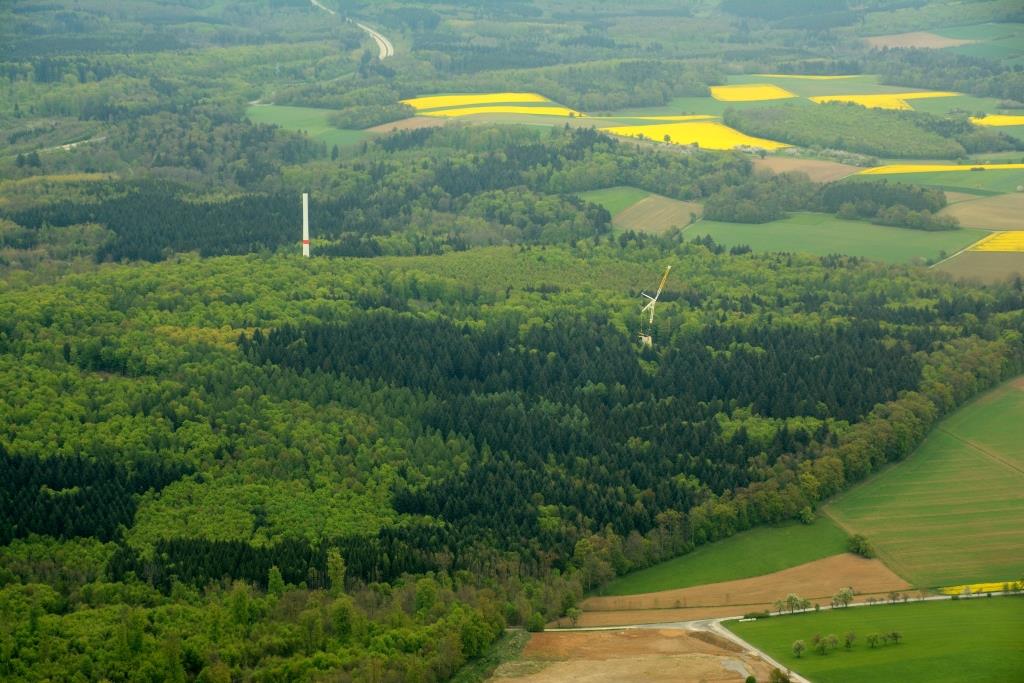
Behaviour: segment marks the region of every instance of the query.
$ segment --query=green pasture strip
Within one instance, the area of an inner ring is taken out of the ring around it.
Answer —
[[[866,222],[840,219],[831,214],[809,213],[794,213],[787,218],[762,224],[744,224],[702,220],[689,226],[684,233],[688,240],[708,234],[718,243],[728,247],[746,245],[756,252],[799,252],[819,255],[842,254],[893,263],[908,263],[938,258],[942,253],[951,254],[971,244],[985,235],[984,231],[965,229],[945,231],[927,231],[877,225]]]
[[[1024,597],[1003,597],[950,601],[924,602],[831,610],[763,619],[752,622],[726,622],[725,626],[784,665],[817,683],[962,683],[968,681],[979,683],[1002,683],[1021,680],[1024,669],[1024,649],[1020,645],[1024,627]],[[824,637],[835,633],[841,644],[823,656],[812,650],[812,638],[819,634]],[[903,637],[899,643],[869,647],[866,636],[894,631],[899,631]],[[793,654],[792,644],[802,639],[808,648],[799,659]],[[852,631],[856,636],[852,649],[846,650],[843,644],[845,635]]]
[[[579,197],[587,201],[601,205],[611,213],[613,217],[620,212],[648,196],[649,192],[630,186],[617,186],[609,188],[580,193]]]
[[[328,118],[334,111],[327,109],[273,105],[251,105],[246,110],[246,116],[255,123],[274,124],[291,131],[304,131],[307,136],[316,141],[325,143],[329,147],[336,145],[340,147],[355,145],[367,139],[371,135],[364,131],[335,128],[328,123]]]
[[[810,525],[794,523],[771,527],[761,527],[749,530],[720,541],[702,546],[689,553],[619,578],[604,587],[601,595],[627,595],[674,589],[763,575],[845,552],[846,534],[830,520],[820,516]]]

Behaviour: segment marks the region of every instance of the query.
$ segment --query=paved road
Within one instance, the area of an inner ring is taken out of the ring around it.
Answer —
[[[362,23],[357,22],[356,25],[361,29],[369,34],[377,44],[379,51],[379,58],[383,60],[394,56],[395,52],[392,43],[384,36],[378,32]]]
[[[395,51],[392,43],[382,34],[362,23],[356,22],[356,25],[365,32],[374,40],[378,47],[379,53],[379,59],[383,60],[395,56]],[[335,11],[324,5],[318,0],[310,0],[311,3],[318,8],[332,15],[337,15]]]

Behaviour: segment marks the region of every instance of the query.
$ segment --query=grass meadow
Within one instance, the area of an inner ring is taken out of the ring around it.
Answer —
[[[812,525],[794,523],[772,527],[760,527],[737,534],[724,540],[702,546],[690,553],[619,578],[604,587],[601,595],[628,595],[695,586],[724,581],[753,577],[778,571],[840,553],[845,552],[846,534],[830,520],[820,516]]]
[[[333,111],[325,109],[272,105],[252,105],[247,108],[246,115],[254,123],[274,124],[288,130],[305,132],[307,136],[316,141],[325,143],[329,149],[335,145],[342,147],[356,145],[369,137],[364,131],[338,129],[328,124],[328,118]]]
[[[1024,597],[1005,597],[861,607],[777,617],[742,623],[726,621],[725,626],[744,639],[765,651],[784,665],[818,683],[964,683],[1005,683],[1024,679],[1024,649],[1019,646],[1024,629]],[[836,634],[840,640],[840,646],[824,656],[809,650],[814,634]],[[899,643],[870,648],[866,641],[867,634],[900,631],[904,639]],[[803,639],[809,648],[799,659],[792,652],[792,643]],[[852,650],[846,651],[841,641],[849,630],[857,634]]]
[[[749,245],[754,252],[801,252],[819,255],[842,254],[867,258],[892,263],[907,263],[938,258],[941,253],[952,254],[976,241],[986,234],[982,231],[965,229],[933,232],[875,225],[867,222],[844,220],[828,214],[796,213],[784,219],[762,224],[743,224],[701,220],[685,230],[688,240],[708,234],[718,243],[726,246]]]
[[[1003,194],[1016,191],[1017,186],[1024,184],[1024,169],[1015,169],[997,170],[989,169],[982,171],[948,171],[890,174],[873,174],[872,179],[888,178],[892,181],[934,187],[949,191],[954,191],[980,195],[990,195]]]
[[[580,193],[580,198],[604,207],[614,216],[649,195],[649,192],[630,186],[618,186],[609,188]]]
[[[965,55],[1015,63],[1024,62],[1024,23],[988,23],[941,29],[935,32],[946,37],[979,41],[950,49],[951,51]]]
[[[1024,378],[1018,378],[976,399],[938,425],[919,448],[903,462],[893,465],[829,503],[823,510],[844,528],[866,535],[885,564],[915,586],[934,587],[974,582],[1011,580],[1024,577],[1024,419]]]

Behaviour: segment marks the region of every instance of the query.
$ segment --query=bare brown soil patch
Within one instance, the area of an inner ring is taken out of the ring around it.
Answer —
[[[813,182],[831,182],[848,176],[861,170],[859,167],[826,160],[808,159],[785,157],[767,157],[763,159],[757,159],[753,162],[756,170],[770,170],[775,173],[794,172],[804,172]]]
[[[616,226],[624,229],[655,234],[661,234],[673,227],[685,228],[691,221],[691,213],[699,218],[702,214],[702,205],[692,202],[685,202],[657,195],[651,195],[641,200],[617,214],[613,221]]]
[[[640,624],[672,623],[704,619],[741,616],[746,613],[754,611],[767,611],[772,609],[772,604],[765,603],[751,605],[684,608],[667,608],[584,612],[578,619],[578,627],[597,627],[624,626]],[[563,618],[549,624],[550,627],[568,628],[570,624],[567,619]]]
[[[957,217],[963,227],[971,227],[1010,230],[1019,230],[1024,229],[1024,193],[1013,193],[983,198],[975,198],[971,200],[954,203],[942,209],[941,214]]]
[[[679,629],[627,629],[610,631],[574,632],[547,632],[534,634],[518,660],[500,666],[491,681],[515,681],[521,683],[553,683],[565,681],[583,681],[589,683],[609,683],[621,681],[651,681],[655,683],[682,683],[740,681],[752,674],[765,681],[771,670],[764,662],[718,636]]]
[[[827,600],[843,587],[851,586],[861,593],[875,593],[908,588],[908,584],[877,559],[869,560],[847,553],[843,553],[762,576],[673,590],[628,596],[593,597],[585,601],[582,606],[585,611],[639,610],[665,608],[739,606],[743,606],[757,604],[770,604],[792,592],[812,600]],[[734,608],[729,613],[734,614],[738,611]]]
[[[736,643],[709,631],[691,631],[690,636],[720,648],[733,652],[743,652],[743,648]]]
[[[412,130],[424,128],[443,127],[448,121],[447,119],[434,117],[415,116],[410,118],[378,125],[365,130],[370,132],[383,133],[389,133],[393,131]]]
[[[991,283],[1002,282],[1016,276],[1024,276],[1024,252],[993,252],[965,251],[955,257],[936,266],[935,270],[949,273],[955,277],[962,279]]]
[[[963,45],[977,42],[972,40],[948,38],[929,32],[920,31],[885,35],[865,38],[865,42],[871,47],[876,49],[887,48],[927,48],[938,49]]]
[[[741,605],[683,608],[665,608],[585,612],[578,618],[577,627],[599,627],[626,626],[642,624],[667,624],[713,618],[740,617],[748,613],[774,610],[774,598],[773,601]],[[886,600],[890,591],[882,591],[873,593],[857,595],[855,603]],[[567,619],[563,618],[548,625],[553,628],[566,628],[571,625]],[[829,604],[831,596],[823,596],[817,599],[807,598],[822,604]],[[798,593],[801,597],[805,597],[803,593]]]

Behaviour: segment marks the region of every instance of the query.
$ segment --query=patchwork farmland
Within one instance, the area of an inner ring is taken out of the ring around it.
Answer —
[[[981,397],[945,420],[906,461],[891,467],[839,497],[824,509],[827,514],[848,531],[867,535],[887,565],[916,586],[931,587],[982,581],[1001,581],[1019,578],[1024,572],[1024,421],[1016,418],[1024,414],[1024,379],[1019,378]]]
[[[969,227],[1002,230],[1011,230],[1024,227],[1024,193],[1013,193],[984,197],[966,196],[961,200],[949,205],[940,212],[944,215],[949,215],[957,218],[962,226]],[[947,192],[947,199],[951,194]]]
[[[699,203],[681,201],[647,192],[633,187],[622,186],[579,194],[581,198],[601,205],[612,214],[613,226],[619,229],[656,234],[661,234],[672,228],[684,228],[702,215],[703,208]]]
[[[617,578],[605,586],[599,593],[603,596],[622,596],[671,590],[765,575],[845,552],[846,534],[828,518],[820,517],[811,524],[791,523],[778,526],[751,529],[715,543],[702,546],[692,552],[642,570]]]
[[[945,419],[917,450],[903,462],[891,465],[826,505],[813,524],[762,528],[745,532],[674,559],[616,579],[585,602],[580,624],[598,626],[699,619],[773,609],[773,602],[791,592],[824,604],[844,585],[854,586],[859,594],[855,601],[886,597],[892,591],[908,593],[983,582],[1000,585],[1024,578],[1024,433],[1024,424],[1014,416],[1024,415],[1024,376],[994,389]],[[845,553],[847,535],[865,534],[880,558],[870,561]]]

